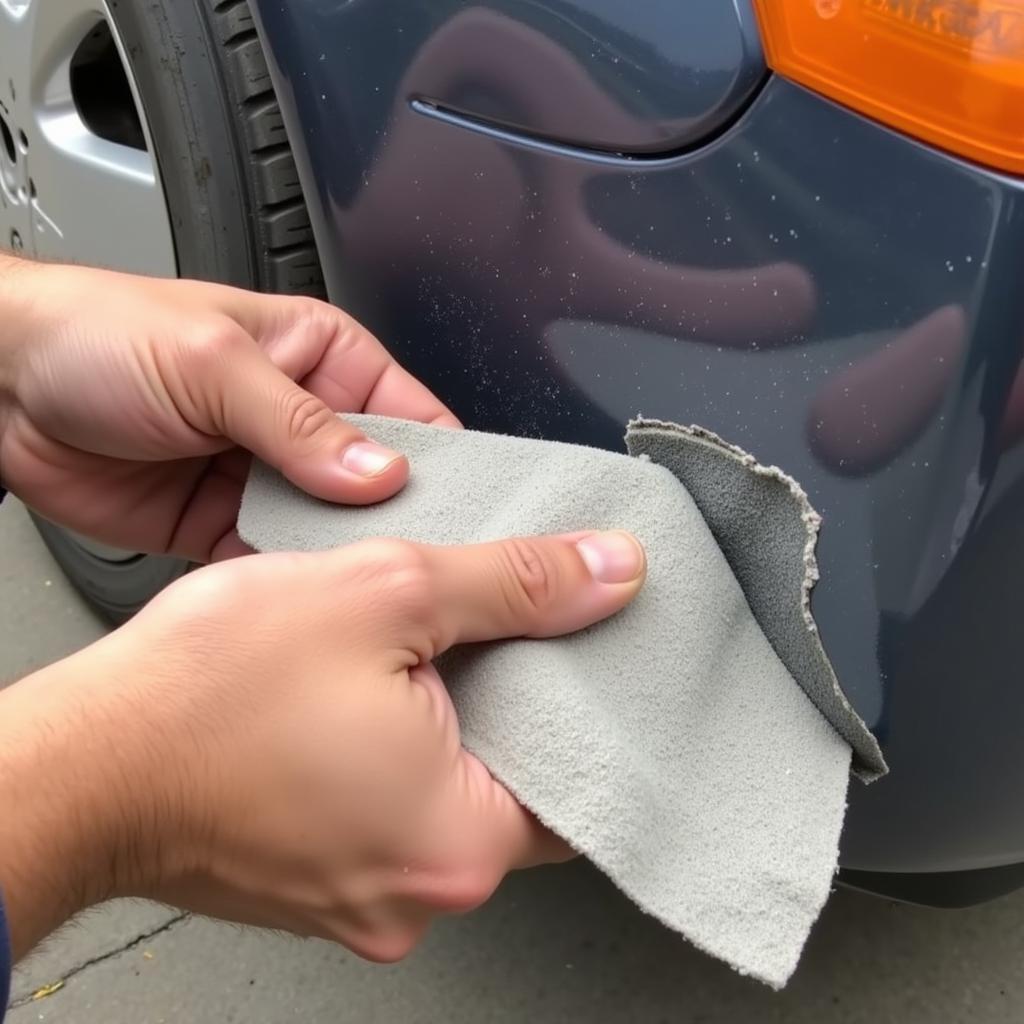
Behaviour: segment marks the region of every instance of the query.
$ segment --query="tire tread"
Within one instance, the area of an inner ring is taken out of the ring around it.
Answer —
[[[327,297],[310,219],[293,154],[248,0],[206,0],[212,34],[221,51],[221,65],[230,102],[234,105],[235,121],[248,163],[246,177],[249,187],[252,218],[259,243],[260,286],[266,291]]]

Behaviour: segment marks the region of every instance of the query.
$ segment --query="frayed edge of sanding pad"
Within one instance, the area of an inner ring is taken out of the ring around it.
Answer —
[[[627,429],[651,427],[669,429],[688,436],[698,443],[706,443],[733,458],[756,475],[776,480],[786,487],[796,502],[807,534],[803,553],[804,577],[802,587],[802,613],[808,629],[817,636],[818,629],[811,610],[811,594],[820,577],[816,551],[822,520],[821,515],[814,509],[806,492],[797,481],[778,466],[761,464],[753,455],[737,445],[726,441],[721,436],[706,428],[692,424],[688,426],[657,420],[650,420],[639,417],[629,422]]]
[[[764,465],[743,448],[727,441],[713,431],[698,425],[685,426],[674,422],[645,418],[639,415],[627,424],[627,445],[631,435],[649,430],[662,430],[682,437],[693,443],[710,447],[740,464],[751,473],[776,481],[786,489],[794,500],[806,533],[803,552],[804,573],[801,590],[801,609],[803,620],[827,671],[831,687],[848,722],[856,723],[855,731],[860,742],[856,742],[829,717],[817,701],[811,701],[855,749],[854,772],[863,782],[872,782],[888,773],[888,767],[876,739],[852,705],[844,692],[822,642],[811,608],[811,594],[821,575],[815,554],[823,518],[813,507],[806,491],[793,477],[775,465]]]

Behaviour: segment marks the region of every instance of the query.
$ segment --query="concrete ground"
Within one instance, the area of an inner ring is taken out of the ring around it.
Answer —
[[[487,907],[468,917],[443,923],[405,964],[374,967],[325,942],[306,941],[213,923],[144,903],[119,903],[84,916],[29,959],[16,973],[10,1024],[44,1021],[72,1024],[159,1024],[163,1022],[381,1022],[385,1024],[521,1022],[664,1022],[825,1024],[970,1022],[977,1024],[1024,1021],[1024,893],[958,913],[901,906],[843,891],[836,892],[814,932],[793,982],[778,995],[698,953],[636,910],[593,869],[581,863],[512,877]],[[0,678],[8,680],[86,644],[103,630],[65,583],[17,502],[8,499],[0,508]]]

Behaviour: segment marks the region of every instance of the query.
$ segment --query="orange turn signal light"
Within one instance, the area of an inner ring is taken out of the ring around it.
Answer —
[[[1008,172],[1024,175],[1024,0],[755,0],[769,65],[780,74],[883,123],[957,154]]]

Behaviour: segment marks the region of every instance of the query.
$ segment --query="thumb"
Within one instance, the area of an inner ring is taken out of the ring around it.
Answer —
[[[411,629],[426,628],[432,658],[455,644],[524,636],[548,637],[576,631],[614,614],[632,600],[642,587],[646,571],[646,556],[639,542],[630,534],[617,531],[523,538],[460,547],[418,547],[424,574],[424,591],[432,597],[419,608],[420,623],[406,623]]]
[[[208,383],[207,405],[217,431],[280,471],[289,481],[318,498],[349,504],[367,504],[384,500],[399,491],[407,482],[409,467],[404,456],[367,438],[363,432],[338,417],[321,399],[304,389],[274,365],[270,359],[247,335]]]

